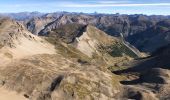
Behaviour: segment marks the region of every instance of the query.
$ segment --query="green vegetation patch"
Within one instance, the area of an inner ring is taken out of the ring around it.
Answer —
[[[123,55],[127,55],[133,58],[136,58],[138,56],[134,53],[127,47],[121,43],[117,43],[119,44],[115,44],[109,47],[110,51],[109,52],[110,55],[114,57],[122,57]]]

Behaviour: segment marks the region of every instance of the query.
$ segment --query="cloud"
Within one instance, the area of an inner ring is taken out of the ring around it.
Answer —
[[[35,7],[41,7],[45,5],[51,7],[49,6],[53,6],[57,7],[57,5],[53,3],[33,3],[35,4],[30,3],[30,4],[19,3],[17,4],[0,4],[0,8],[4,9],[7,8],[8,8],[12,10],[12,8],[17,8],[21,9],[22,8]]]
[[[141,4],[133,3],[123,3],[119,2],[105,1],[98,1],[100,2],[92,3],[82,3],[66,2],[58,2],[60,3],[55,2],[51,3],[52,2],[48,3],[42,3],[36,4],[38,3],[32,4],[15,4],[11,5],[13,4],[9,5],[0,5],[2,7],[16,8],[29,7],[40,7],[44,5],[49,7],[53,7],[57,8],[58,7],[63,8],[61,7],[70,8],[93,8],[108,7],[145,7],[150,6],[163,7],[161,6],[165,7],[169,7],[170,5],[170,3],[139,3]]]
[[[170,6],[170,3],[142,3],[144,4],[140,3],[140,4],[127,3],[121,4],[123,3],[119,4],[115,4],[115,3],[110,4],[107,2],[104,3],[104,2],[100,4],[96,3],[98,4],[87,4],[73,3],[61,4],[57,6],[66,7],[86,7],[90,8],[91,6],[91,8],[96,7],[132,7],[147,6]]]
[[[96,7],[133,7],[146,6],[170,6],[170,3],[155,3],[141,4],[103,4],[105,3],[101,4],[79,4],[69,3],[71,4],[60,5],[58,6],[67,7],[93,7],[91,8]]]
[[[49,2],[34,2],[22,3],[24,2],[15,3],[11,4],[11,3],[8,4],[4,3],[6,4],[1,3],[0,6],[0,12],[14,12],[31,11],[50,12],[61,11],[80,12],[93,12],[95,11],[105,13],[115,13],[117,12],[130,14],[128,13],[136,13],[155,14],[166,14],[166,15],[170,13],[168,10],[169,9],[170,5],[170,2],[160,3],[138,3],[131,0],[117,0],[113,1],[109,0],[89,0],[83,1],[73,0],[57,0],[59,1],[53,0],[51,1],[49,0]],[[144,9],[147,7],[151,8],[147,10]],[[165,10],[166,8],[167,10]]]
[[[121,0],[119,1],[115,0],[117,1],[105,0],[106,1],[102,0],[88,0],[80,2],[66,1],[58,1],[58,2],[54,0],[51,1],[53,2],[47,2],[43,3],[45,2],[39,3],[30,3],[24,4],[26,3],[12,4],[0,4],[0,8],[14,8],[31,7],[40,7],[44,6],[49,7],[59,8],[57,7],[63,8],[61,7],[70,8],[92,8],[109,7],[141,7],[150,6],[163,7],[161,6],[165,7],[169,7],[170,5],[170,3],[134,3],[130,0]]]
[[[164,7],[169,7],[170,5],[170,3],[129,3],[132,1],[93,1],[93,4],[91,1],[91,3],[87,1],[87,2],[80,3],[76,2],[78,3],[74,2],[66,2],[62,1],[64,2],[56,2],[42,3],[26,4],[10,4],[6,5],[8,4],[4,5],[0,4],[1,8],[5,7],[4,8],[10,7],[11,9],[12,7],[15,8],[30,7],[41,7],[45,5],[47,7],[55,7],[55,8],[59,7],[62,8],[60,7],[73,8],[93,8],[108,7],[142,7],[149,6]],[[126,2],[128,3],[125,3]]]
[[[117,4],[128,3],[132,3],[132,1],[125,0],[127,1],[98,1],[95,3],[102,4]]]

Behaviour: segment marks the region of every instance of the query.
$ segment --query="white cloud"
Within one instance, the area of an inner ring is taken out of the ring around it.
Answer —
[[[95,3],[102,4],[116,4],[127,3],[131,3],[133,1],[127,1],[129,0],[125,1],[98,1]]]
[[[62,8],[63,7],[78,8],[87,8],[85,7],[92,8],[108,7],[139,7],[152,6],[163,7],[161,6],[165,7],[169,7],[170,5],[170,3],[131,3],[133,2],[129,0],[119,1],[112,1],[108,0],[104,1],[105,0],[101,1],[87,1],[89,0],[85,1],[84,3],[78,3],[66,1],[58,2],[54,1],[56,2],[42,3],[26,4],[0,4],[0,8],[15,8],[30,7],[40,7],[44,6],[49,7],[53,7],[58,8],[58,7]]]
[[[146,3],[140,4],[127,4],[129,3],[125,4],[110,4],[106,3],[105,5],[105,3],[101,4],[84,4],[72,3],[69,3],[65,4],[61,4],[58,6],[63,7],[132,7],[147,6],[170,6],[170,3],[147,3],[145,4]]]

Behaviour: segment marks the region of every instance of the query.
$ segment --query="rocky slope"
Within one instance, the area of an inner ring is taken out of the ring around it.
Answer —
[[[60,55],[36,55],[38,56],[34,56],[27,58],[22,59],[9,64],[6,68],[2,71],[1,76],[6,76],[4,82],[5,80],[5,87],[16,91],[21,93],[21,92],[27,96],[32,100],[52,100],[58,100],[63,99],[70,100],[78,100],[83,99],[81,100],[92,99],[108,99],[119,98],[118,95],[120,93],[121,87],[120,83],[118,82],[120,78],[119,77],[119,76],[114,75],[107,70],[104,66],[98,67],[96,65],[92,65],[80,64],[71,60],[72,59],[69,60]],[[18,70],[15,69],[20,69]]]
[[[28,31],[27,30],[23,25],[10,19],[6,18],[2,18],[1,20],[0,18],[0,36],[1,34],[0,40],[1,48],[0,52],[1,52],[0,58],[2,58],[2,62],[0,63],[3,63],[3,60],[11,60],[17,58],[21,58],[25,56],[30,56],[30,55],[46,53],[51,54],[55,53],[55,51],[54,46],[42,39],[38,37],[33,35],[33,34]]]
[[[27,19],[22,21],[24,23],[28,30],[34,34],[38,35],[38,33],[44,29],[44,28],[52,23],[62,15],[62,12],[61,14],[59,13],[55,14],[51,14],[43,15],[40,17],[36,17],[29,19],[31,20]]]
[[[1,45],[0,53],[2,60],[0,62],[4,64],[0,66],[0,84],[3,89],[0,93],[7,90],[19,93],[18,94],[18,99],[24,97],[31,100],[82,100],[113,99],[117,99],[122,98],[120,94],[122,93],[123,87],[119,82],[121,80],[125,78],[125,77],[113,74],[107,68],[112,65],[119,62],[129,61],[132,57],[128,54],[130,52],[133,54],[130,50],[123,45],[119,39],[110,36],[91,25],[86,26],[82,25],[77,25],[73,24],[72,31],[65,30],[69,26],[63,26],[59,29],[55,29],[48,32],[48,35],[41,37],[31,34],[22,24],[10,19],[6,18],[2,18],[0,21],[0,25]],[[120,48],[124,48],[117,54],[115,54],[114,50],[120,50]],[[15,94],[9,94],[11,96]],[[127,49],[129,51],[127,54]]]

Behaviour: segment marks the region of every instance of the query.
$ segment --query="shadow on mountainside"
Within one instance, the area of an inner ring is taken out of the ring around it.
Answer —
[[[157,56],[148,58],[137,61],[137,62],[138,63],[133,66],[127,69],[117,71],[113,71],[114,74],[120,74],[134,72],[140,73],[144,72],[153,68],[159,68],[170,69],[170,62],[169,58],[170,60],[170,55],[159,55]]]

